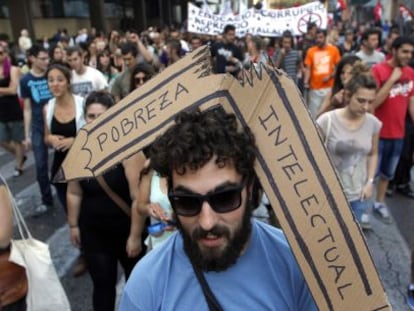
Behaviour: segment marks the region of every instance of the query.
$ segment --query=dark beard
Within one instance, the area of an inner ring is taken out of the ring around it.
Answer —
[[[241,223],[234,233],[234,237],[230,240],[230,232],[225,226],[215,226],[209,231],[205,231],[199,227],[196,228],[191,237],[189,234],[182,226],[178,218],[176,220],[178,228],[183,238],[184,245],[184,249],[191,262],[197,267],[204,271],[213,271],[217,272],[226,270],[231,266],[235,264],[247,242],[251,233],[251,218],[252,210],[250,204],[247,204]],[[203,254],[196,241],[201,238],[206,237],[208,233],[218,236],[223,236],[228,240],[228,244],[224,250],[222,251],[212,249],[208,254]]]

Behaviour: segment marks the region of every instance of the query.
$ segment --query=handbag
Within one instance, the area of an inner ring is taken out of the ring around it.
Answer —
[[[26,299],[27,311],[70,311],[71,307],[63,287],[57,274],[50,255],[49,247],[47,244],[33,238],[21,213],[13,199],[12,200],[13,212],[21,239],[19,240],[12,240],[10,258],[9,260],[25,268],[28,282],[28,289]]]
[[[21,266],[9,261],[10,253],[10,249],[6,249],[8,250],[0,251],[0,311],[3,306],[7,306],[23,298],[27,294],[28,284],[25,269]]]
[[[130,217],[131,213],[129,205],[116,193],[111,189],[103,177],[104,176],[97,176],[96,179],[100,186],[118,207],[120,208]]]

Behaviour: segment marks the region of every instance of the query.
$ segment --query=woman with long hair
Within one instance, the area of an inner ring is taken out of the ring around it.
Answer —
[[[109,50],[105,49],[98,54],[97,59],[97,69],[103,74],[106,79],[108,83],[108,85],[111,85],[111,83],[118,74],[119,73],[117,69],[111,64],[111,56]]]
[[[44,108],[45,132],[45,143],[50,146],[55,150],[51,169],[51,180],[54,178],[66,156],[69,149],[72,145],[78,131],[85,123],[83,112],[83,98],[72,93],[71,88],[71,71],[66,66],[59,64],[55,64],[50,66],[46,73],[47,78],[50,91],[54,97],[48,103]],[[55,183],[54,185],[57,191],[59,200],[66,212],[66,197],[67,183]]]
[[[322,131],[327,149],[337,173],[341,181],[346,196],[357,219],[364,230],[370,228],[369,216],[366,212],[369,206],[368,199],[372,196],[374,187],[374,181],[378,158],[378,150],[379,134],[382,124],[376,117],[369,112],[375,99],[377,87],[376,83],[372,76],[367,74],[356,74],[345,84],[343,98],[345,106],[322,114],[316,121]]]
[[[153,66],[149,64],[145,63],[139,63],[133,68],[131,73],[130,88],[130,92],[138,88],[153,77],[155,75],[155,71]]]
[[[68,66],[66,59],[66,51],[59,45],[53,45],[49,50],[50,65],[51,64],[60,64]]]
[[[364,65],[360,59],[360,58],[354,55],[350,55],[342,58],[337,67],[335,73],[334,80],[334,84],[330,92],[327,93],[321,105],[317,114],[318,116],[325,112],[329,111],[336,108],[339,108],[344,106],[343,96],[344,92],[344,85],[352,78],[353,74],[353,67],[355,64],[359,64],[355,70],[356,73],[365,73],[369,72],[369,67]]]

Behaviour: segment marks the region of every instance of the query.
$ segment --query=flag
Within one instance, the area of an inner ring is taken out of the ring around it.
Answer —
[[[380,1],[381,0],[378,0],[376,6],[374,8],[374,18],[375,22],[377,22],[381,20],[382,14],[382,5]]]

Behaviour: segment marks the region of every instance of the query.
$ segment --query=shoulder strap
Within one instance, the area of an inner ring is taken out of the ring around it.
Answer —
[[[106,182],[102,175],[96,178],[97,181],[101,187],[117,206],[121,208],[129,217],[131,213],[129,205],[117,194],[112,190]]]
[[[201,270],[197,267],[191,262],[192,264],[193,269],[199,282],[201,286],[210,311],[223,311],[223,310],[210,288]]]

